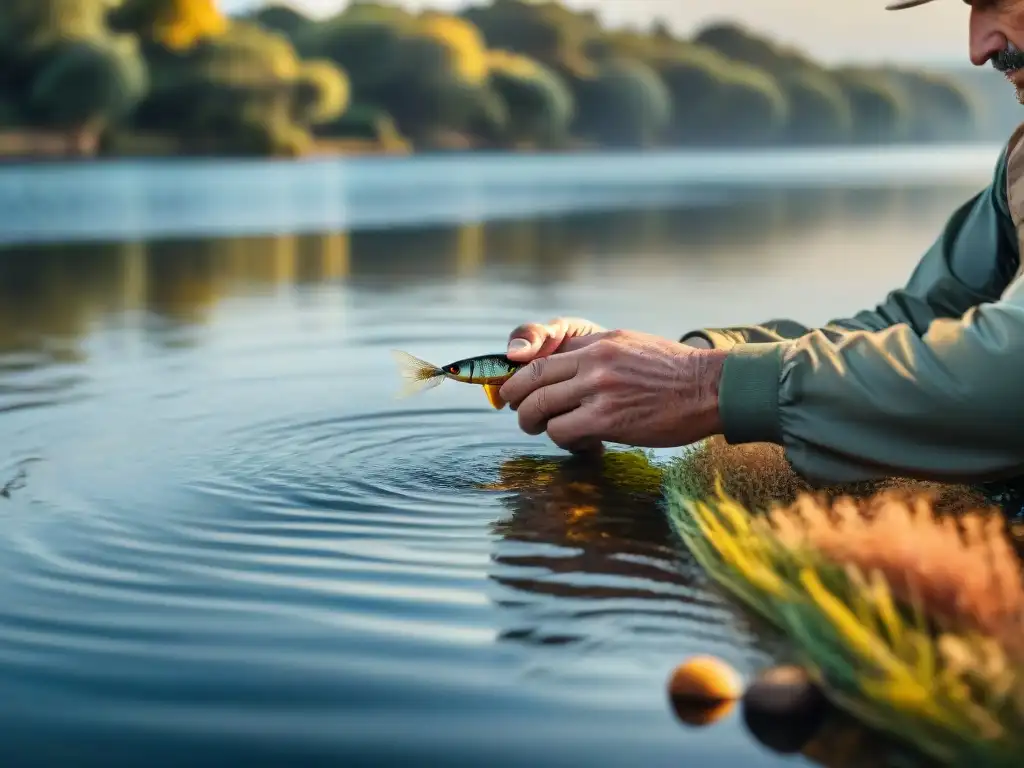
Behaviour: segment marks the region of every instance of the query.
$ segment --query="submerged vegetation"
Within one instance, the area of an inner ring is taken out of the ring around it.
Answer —
[[[989,505],[980,490],[895,480],[876,485],[809,493],[771,447],[758,445],[730,448],[716,439],[700,446],[668,471],[666,478],[670,518],[684,542],[711,577],[729,593],[782,631],[799,653],[802,662],[836,705],[875,728],[908,742],[942,764],[1016,765],[1024,745],[1024,581],[1021,564],[1001,513]]]
[[[214,0],[7,0],[0,8],[0,129],[60,132],[79,153],[149,151],[228,154],[297,155],[347,141],[372,145],[381,151],[488,148],[507,149],[852,143],[960,140],[975,135],[979,110],[966,89],[936,74],[881,67],[832,69],[733,24],[714,24],[685,39],[657,22],[648,31],[603,28],[594,13],[574,11],[555,2],[496,0],[451,14],[437,11],[409,12],[396,5],[354,1],[322,21],[309,18],[285,4],[273,3],[238,18],[223,15]]]

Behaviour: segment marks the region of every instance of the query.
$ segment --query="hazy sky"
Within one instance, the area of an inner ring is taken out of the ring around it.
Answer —
[[[595,8],[610,26],[628,23],[645,24],[659,15],[684,35],[695,27],[716,19],[738,20],[771,35],[775,39],[800,46],[817,58],[830,61],[851,59],[888,60],[954,59],[967,63],[967,24],[968,6],[961,0],[942,0],[919,7],[895,12],[883,9],[887,0],[703,0],[562,0],[568,5],[579,8]],[[277,0],[289,3],[313,15],[328,14],[348,4],[343,0]],[[466,4],[464,0],[402,0],[406,7],[456,8]],[[223,10],[230,12],[264,5],[263,0],[220,0]]]

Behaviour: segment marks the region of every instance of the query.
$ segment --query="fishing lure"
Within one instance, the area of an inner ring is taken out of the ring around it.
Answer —
[[[435,387],[447,379],[482,386],[491,406],[499,411],[507,404],[499,395],[500,387],[524,364],[510,360],[503,354],[488,354],[456,361],[439,367],[399,350],[392,350],[392,354],[399,366],[400,373],[407,380],[398,396],[406,396]]]

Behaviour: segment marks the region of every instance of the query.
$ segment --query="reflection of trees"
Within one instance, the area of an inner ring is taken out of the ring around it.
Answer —
[[[217,239],[211,243],[216,246],[216,255],[224,264],[226,279],[234,293],[242,289],[260,289],[273,286],[314,283],[346,277],[349,272],[349,235],[345,233],[327,233],[311,235],[249,236]]]
[[[89,325],[103,312],[115,308],[117,301],[111,294],[109,286],[119,283],[123,273],[122,254],[132,246],[90,246],[88,258],[83,259],[80,250],[50,245],[38,247],[18,247],[0,251],[0,350],[47,348],[54,351],[53,343],[73,341],[85,333]]]
[[[485,234],[481,225],[396,228],[392,229],[355,231],[350,234],[351,245],[350,277],[363,286],[381,290],[402,289],[422,282],[443,281],[462,274],[471,273],[484,262]]]
[[[891,221],[902,223],[932,215],[938,207],[950,211],[968,195],[963,190],[890,189],[882,190],[773,190],[747,192],[724,205],[694,207],[666,205],[460,225],[298,235],[166,240],[143,243],[97,243],[0,249],[0,344],[7,349],[42,337],[76,339],[96,317],[127,308],[142,309],[172,324],[201,324],[222,297],[272,288],[344,279],[356,281],[361,288],[389,291],[470,276],[492,281],[526,281],[538,289],[568,282],[589,264],[619,262],[641,269],[686,269],[685,264],[720,264],[757,261],[750,268],[771,271],[771,250],[783,259],[786,250],[764,246],[819,233]]]
[[[655,206],[642,209],[599,212],[566,217],[564,226],[572,230],[581,248],[592,255],[630,258],[634,255],[695,251],[700,251],[701,257],[752,246],[770,239],[790,223],[787,218],[787,194],[770,194],[731,200],[726,204],[687,206]]]
[[[165,322],[149,330],[159,334],[172,327],[206,322],[209,312],[223,297],[269,286],[320,282],[347,277],[349,258],[348,236],[345,232],[319,235],[154,241],[149,243],[87,243],[9,248],[0,251],[0,350],[49,348],[54,340],[74,342],[87,333],[91,324],[105,316],[128,309],[145,311]]]
[[[921,203],[920,193],[896,189],[769,190],[731,193],[726,203],[696,206],[661,204],[632,209],[605,210],[523,219],[511,219],[461,226],[414,227],[354,232],[351,236],[351,276],[363,286],[384,289],[402,289],[427,282],[442,282],[485,269],[541,285],[568,282],[580,267],[593,260],[622,259],[641,265],[643,259],[671,257],[697,258],[704,262],[715,259],[749,259],[753,251],[780,237],[797,237],[808,231],[827,231],[839,222],[854,223],[892,214],[894,204],[903,203],[896,210],[904,218],[918,211],[934,210]],[[928,194],[927,205],[943,205],[951,210],[965,194],[939,191]],[[756,268],[771,269],[761,258]]]
[[[664,514],[659,507],[661,474],[641,453],[610,452],[600,459],[524,457],[509,460],[500,469],[498,480],[484,488],[507,492],[503,500],[511,514],[493,526],[498,537],[491,578],[504,588],[495,599],[507,609],[512,623],[501,633],[501,640],[534,644],[568,643],[585,640],[587,619],[621,613],[624,618],[658,616],[667,620],[684,615],[681,605],[711,605],[711,599],[702,600],[691,576],[695,568],[679,549]]]
[[[498,269],[513,268],[525,274],[538,283],[561,283],[571,278],[573,268],[586,258],[586,243],[580,241],[579,232],[575,231],[567,217],[552,217],[521,220],[494,221],[486,225],[487,266]]]
[[[167,319],[188,322],[202,322],[222,294],[224,277],[221,261],[217,257],[217,247],[208,241],[171,241],[150,244],[145,255],[145,309]]]
[[[827,768],[891,768],[897,765],[907,768],[938,768],[937,765],[889,737],[866,727],[833,706],[827,705],[824,717],[808,729],[808,719],[794,717],[789,720],[778,718],[744,718],[749,733],[759,742],[773,751],[782,754],[798,754],[810,764]]]

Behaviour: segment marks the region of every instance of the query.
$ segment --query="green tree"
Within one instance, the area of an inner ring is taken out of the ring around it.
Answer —
[[[22,110],[18,104],[10,98],[0,95],[0,130],[25,126],[28,122]]]
[[[489,83],[505,109],[496,111],[495,123],[504,121],[504,139],[511,144],[524,144],[535,147],[552,148],[563,146],[567,141],[574,108],[573,96],[562,79],[547,67],[524,56],[503,51],[492,51],[489,60]]]
[[[258,86],[290,82],[298,76],[301,67],[300,58],[292,43],[285,36],[265,29],[253,22],[234,21],[224,34],[202,41],[180,58],[188,62],[191,76],[230,85],[249,84]]]
[[[398,24],[415,23],[415,15],[394,4],[380,3],[364,0],[353,0],[347,6],[336,18],[342,18],[349,23],[365,22]]]
[[[846,94],[834,79],[818,69],[804,68],[781,75],[779,81],[786,95],[789,107],[789,118],[784,137],[789,143],[804,144],[821,144],[847,140],[853,136],[853,109]]]
[[[243,17],[254,21],[271,31],[280,33],[294,40],[315,22],[289,5],[275,4],[266,5]]]
[[[556,2],[532,2],[528,0],[493,0],[490,5],[468,7],[459,14],[479,29],[488,47],[521,54],[539,62],[560,75],[567,78],[594,75],[596,71],[585,50],[589,40],[602,33],[593,14],[576,14]]]
[[[109,128],[172,133],[177,143],[192,151],[297,154],[308,149],[313,136],[364,136],[405,148],[404,133],[418,147],[449,146],[449,137],[470,137],[483,146],[565,147],[576,138],[605,146],[642,147],[662,143],[713,145],[956,140],[977,134],[982,109],[967,89],[935,74],[886,67],[827,69],[800,51],[782,46],[738,24],[709,24],[692,39],[678,39],[664,23],[653,23],[648,31],[602,29],[595,12],[577,12],[553,0],[486,0],[455,15],[434,12],[412,13],[397,5],[357,0],[324,22],[309,18],[279,0],[235,20],[224,16],[215,0],[0,0],[0,125],[24,122],[94,138]]]
[[[873,85],[857,79],[844,82],[799,51],[778,45],[738,24],[718,23],[705,27],[695,37],[696,42],[711,47],[732,61],[741,62],[760,69],[773,76],[781,88],[789,105],[789,123],[785,135],[791,143],[819,143],[844,141],[878,132],[886,119],[885,108],[894,106],[885,93]]]
[[[841,68],[832,73],[849,99],[852,109],[854,140],[865,143],[875,143],[899,141],[909,133],[911,107],[907,96],[898,83],[879,72],[858,68]]]
[[[615,31],[591,40],[588,47],[589,54],[598,60],[632,59],[646,64],[658,74],[671,96],[670,134],[674,143],[725,144],[759,144],[778,138],[784,130],[789,113],[788,100],[776,77],[769,70],[741,59],[732,59],[711,46],[675,38],[666,26],[655,23],[648,34],[637,31]]]
[[[95,39],[106,35],[106,14],[109,8],[108,0],[1,0],[0,5],[0,48],[15,55],[28,55],[64,42]]]
[[[979,126],[979,114],[981,107],[976,98],[963,84],[937,74],[890,68],[884,70],[885,76],[899,85],[909,104],[908,126],[906,138],[918,141],[947,141],[964,140],[977,133]]]
[[[463,20],[438,14],[415,17],[398,10],[360,3],[319,25],[299,38],[298,47],[305,55],[330,59],[345,70],[351,83],[353,103],[381,108],[392,117],[402,133],[421,146],[431,145],[442,132],[464,132],[480,114],[481,101],[487,97],[487,66],[486,47],[477,30]]]
[[[474,139],[478,147],[485,148],[506,147],[515,140],[511,136],[509,107],[495,87],[493,79],[489,79],[488,87],[482,90],[466,126],[466,130]]]
[[[792,49],[784,48],[775,44],[761,36],[752,33],[741,25],[730,23],[715,23],[705,27],[698,32],[693,39],[694,43],[707,46],[714,49],[732,61],[743,62],[766,70],[777,75],[797,72],[816,65],[804,55]]]
[[[34,80],[28,100],[28,108],[35,123],[75,132],[94,140],[109,125],[125,118],[144,96],[148,81],[145,66],[132,41],[100,41],[71,41],[55,45],[48,51],[47,62]]]
[[[136,118],[141,127],[153,130],[189,133],[204,132],[211,121],[222,131],[225,121],[232,121],[230,110],[240,109],[250,113],[266,110],[287,111],[287,94],[299,69],[299,60],[286,40],[251,23],[235,22],[224,35],[202,40],[186,50],[167,49],[160,45],[149,45],[147,51],[152,86],[150,96],[137,112]],[[262,116],[269,120],[269,113]]]
[[[328,58],[347,72],[353,89],[353,98],[361,103],[378,88],[399,77],[402,72],[402,49],[406,31],[414,24],[411,18],[398,23],[351,18],[345,13],[303,30],[296,36],[295,46],[303,57]],[[358,6],[350,6],[349,12]]]
[[[409,151],[408,143],[399,131],[392,118],[384,110],[371,106],[354,104],[343,112],[339,117],[327,123],[315,127],[315,134],[323,137],[369,141],[386,150]]]
[[[327,123],[338,118],[347,109],[349,98],[349,84],[346,75],[334,64],[328,60],[303,61],[294,85],[292,115],[295,122],[301,125],[311,126]]]
[[[785,126],[789,112],[787,99],[772,75],[752,66],[731,62],[719,53],[705,46],[681,45],[664,52],[655,63],[656,69],[672,95],[673,107],[670,135],[675,144],[695,144],[762,143],[776,137]]]
[[[307,150],[312,139],[308,129],[312,124],[331,121],[347,107],[347,82],[343,72],[328,62],[302,62],[291,42],[282,34],[268,30],[254,21],[234,20],[222,34],[200,38],[187,48],[169,47],[154,42],[148,48],[153,85],[151,94],[135,113],[136,125],[149,130],[174,133],[193,151],[240,154],[268,154],[297,155]]]
[[[626,58],[612,58],[603,63],[597,77],[577,81],[578,118],[576,124],[577,132],[604,145],[619,147],[645,147],[657,144],[664,136],[671,122],[673,109],[671,93],[657,72],[643,62]]]
[[[749,66],[733,65],[724,72],[716,109],[712,113],[717,117],[714,126],[720,141],[748,144],[762,144],[774,141],[781,137],[788,126],[791,112],[789,99],[776,78],[768,72]]]

